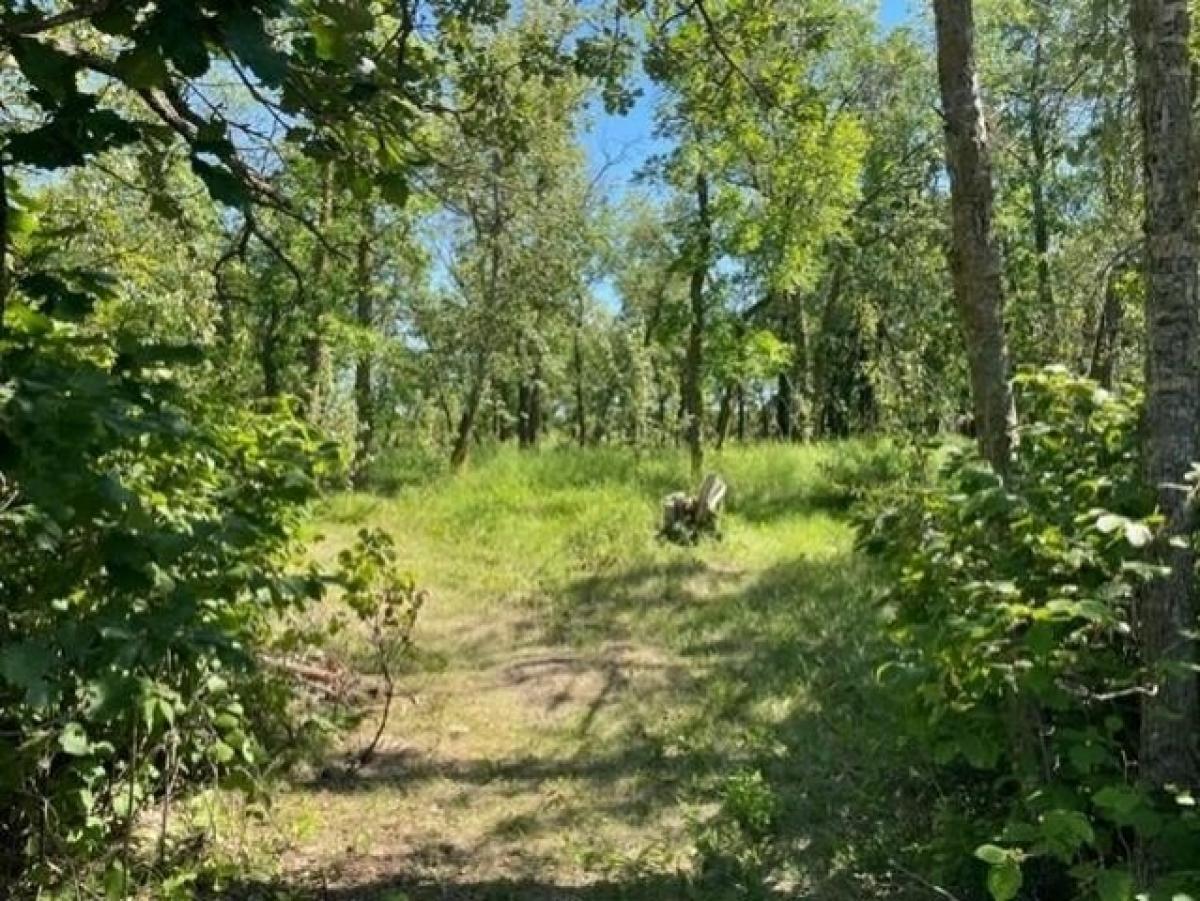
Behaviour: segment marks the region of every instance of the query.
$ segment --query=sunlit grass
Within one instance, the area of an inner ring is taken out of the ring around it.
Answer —
[[[307,823],[289,866],[338,871],[334,879],[379,890],[400,887],[418,899],[425,879],[454,896],[459,883],[485,886],[470,898],[517,897],[496,886],[528,882],[531,898],[551,886],[611,881],[615,897],[665,898],[662,880],[680,879],[696,867],[693,820],[707,816],[725,778],[744,770],[761,771],[778,797],[782,819],[808,849],[796,861],[808,880],[856,895],[854,870],[871,852],[879,801],[861,801],[890,779],[892,761],[867,754],[883,728],[871,701],[874,635],[870,568],[853,554],[852,535],[829,467],[862,449],[848,445],[798,446],[760,445],[711,454],[708,466],[731,486],[720,540],[679,548],[656,538],[662,495],[692,488],[683,453],[640,454],[615,449],[494,452],[456,476],[443,473],[384,497],[352,493],[329,499],[314,530],[324,536],[314,553],[326,559],[363,527],[384,527],[396,537],[402,563],[431,594],[416,634],[426,665],[404,678],[409,697],[386,737],[384,762],[355,786],[300,785],[280,799],[280,816]],[[833,812],[851,794],[869,816],[850,825]],[[364,870],[328,851],[351,846],[358,857],[392,861]],[[312,835],[312,811],[319,810],[323,826]]]

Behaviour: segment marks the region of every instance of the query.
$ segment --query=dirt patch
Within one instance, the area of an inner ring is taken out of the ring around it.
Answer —
[[[519,640],[487,655],[460,657],[458,667],[405,679],[403,701],[380,744],[378,756],[354,775],[329,777],[296,787],[279,804],[280,819],[301,824],[278,859],[284,881],[317,897],[376,898],[382,884],[401,886],[408,895],[451,898],[492,897],[463,889],[468,885],[549,884],[567,891],[593,883],[596,855],[632,853],[644,846],[648,820],[640,800],[658,784],[647,762],[602,739],[629,726],[630,704],[665,690],[684,675],[683,665],[660,650],[616,640],[583,652],[570,647],[541,644],[520,646]],[[677,835],[682,826],[674,815],[652,828],[656,836]],[[498,623],[493,634],[518,634]]]
[[[672,676],[682,672],[682,667],[657,650],[620,642],[606,645],[597,652],[584,655],[559,649],[548,649],[526,654],[497,669],[495,691],[511,693],[514,704],[541,718],[567,719],[582,714],[583,720],[579,731],[585,733],[605,706],[616,702],[623,693],[632,690],[643,692],[653,691],[666,685]]]

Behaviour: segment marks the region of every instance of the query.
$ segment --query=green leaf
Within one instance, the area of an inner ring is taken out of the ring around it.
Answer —
[[[37,214],[27,209],[11,206],[9,210],[8,230],[10,237],[25,237],[35,232],[40,221]]]
[[[282,85],[287,73],[287,57],[275,48],[260,16],[247,9],[234,9],[228,14],[225,35],[227,47],[268,86],[277,87]]]
[[[398,207],[403,207],[407,201],[410,193],[408,179],[400,173],[390,172],[380,176],[378,180],[381,195],[385,201]]]
[[[91,19],[93,25],[101,32],[115,37],[128,35],[136,26],[137,10],[133,5],[109,3],[103,6],[98,12],[94,13]]]
[[[1120,816],[1127,815],[1136,809],[1142,802],[1142,796],[1135,789],[1122,785],[1109,785],[1096,792],[1093,797],[1093,802],[1100,808]]]
[[[54,330],[54,323],[49,317],[25,304],[21,303],[13,303],[6,311],[7,324],[16,332],[30,336],[46,335]]]
[[[976,849],[974,853],[975,857],[993,866],[999,865],[1010,859],[1012,853],[993,844],[984,844]]]
[[[1041,821],[1041,832],[1049,850],[1061,859],[1069,861],[1081,846],[1094,844],[1095,835],[1092,825],[1084,814],[1078,810],[1057,809],[1046,812]]]
[[[52,101],[61,102],[76,93],[76,77],[80,66],[71,56],[55,48],[30,38],[16,37],[9,45],[22,73],[34,88],[43,93]]]
[[[99,153],[135,142],[144,135],[139,125],[126,120],[112,110],[94,110],[95,98],[89,98],[84,104],[73,104],[49,121],[30,131],[13,135],[9,138],[5,149],[14,161],[45,169],[67,168],[80,165]]]
[[[310,23],[310,28],[313,36],[316,53],[320,59],[330,61],[343,61],[348,58],[350,47],[346,34],[341,26],[321,17],[313,19]]]
[[[1009,859],[991,868],[988,873],[987,884],[988,889],[994,901],[1011,901],[1018,893],[1023,882],[1023,875],[1019,864],[1015,860]]]
[[[44,645],[31,641],[17,643],[0,649],[0,675],[6,681],[25,692],[25,703],[35,708],[42,708],[49,705],[50,698],[50,685],[48,677],[51,669],[51,655]]]
[[[90,721],[105,722],[119,717],[125,711],[133,696],[136,683],[131,677],[120,673],[109,672],[87,683],[84,690],[86,718]]]
[[[1144,547],[1150,543],[1153,539],[1153,532],[1143,523],[1130,521],[1125,526],[1125,537],[1127,541],[1131,546],[1139,548]]]
[[[41,299],[41,311],[55,318],[77,321],[86,317],[92,310],[95,304],[95,297],[91,294],[76,290],[55,275],[44,272],[38,272],[22,277],[19,282],[20,287],[28,296]]]
[[[149,89],[165,85],[171,77],[166,61],[156,47],[148,44],[138,44],[118,57],[114,65],[120,77],[126,84],[135,89]]]
[[[191,143],[193,150],[197,153],[210,153],[217,155],[235,150],[229,139],[228,128],[222,121],[208,121],[199,126]]]
[[[191,159],[192,169],[203,182],[212,198],[217,201],[238,209],[244,209],[250,204],[250,198],[244,183],[226,168],[208,162],[194,155]]]
[[[157,45],[183,75],[190,78],[199,78],[207,72],[211,63],[209,48],[205,40],[207,30],[199,4],[175,3],[161,4],[146,25],[147,33],[146,39]]]
[[[1133,893],[1133,878],[1126,870],[1104,870],[1097,875],[1096,890],[1100,901],[1129,901]]]
[[[106,870],[104,880],[105,901],[119,901],[126,897],[127,881],[127,873],[123,862],[118,859],[111,862]]]
[[[90,751],[92,746],[82,725],[76,722],[69,722],[58,737],[58,742],[64,753],[73,756],[86,756]]]

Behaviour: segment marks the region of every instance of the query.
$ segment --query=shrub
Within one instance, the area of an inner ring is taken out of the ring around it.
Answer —
[[[773,871],[780,866],[782,859],[776,833],[778,800],[760,771],[742,770],[725,777],[716,791],[720,806],[711,817],[693,824],[692,829],[700,865],[698,875],[699,882],[723,898],[767,898],[773,894],[769,884]]]
[[[153,804],[161,805],[164,828],[173,791],[202,779],[252,786],[266,759],[263,742],[285,716],[289,693],[257,666],[256,651],[267,638],[271,614],[307,601],[321,592],[320,578],[290,569],[293,531],[318,482],[337,462],[332,452],[282,405],[254,413],[207,401],[197,391],[185,391],[165,366],[186,360],[186,350],[99,340],[73,325],[20,306],[11,310],[0,384],[0,759],[0,879],[17,896],[31,883],[52,883],[63,861],[101,860],[110,894],[124,892],[137,816]]]
[[[941,766],[940,834],[919,850],[939,878],[957,886],[984,883],[993,898],[1004,901],[1026,890],[1035,897],[1097,897],[1110,901],[1133,898],[1132,848],[1150,839],[1168,855],[1168,868],[1153,894],[1196,891],[1200,883],[1200,823],[1187,793],[1162,798],[1147,793],[1137,781],[1138,695],[1145,685],[1133,637],[1133,599],[1141,582],[1158,572],[1148,556],[1157,524],[1151,497],[1139,478],[1137,442],[1138,397],[1113,395],[1057,369],[1020,375],[1017,386],[1023,418],[1019,454],[1007,485],[968,448],[943,449],[944,461],[932,476],[916,463],[908,483],[873,500],[860,521],[861,543],[885,561],[894,658],[881,674],[907,709],[908,732]],[[969,873],[968,848],[987,867]]]
[[[376,492],[390,496],[410,488],[419,487],[433,481],[447,471],[446,455],[437,449],[415,441],[383,449],[369,464],[366,475],[367,484]]]
[[[823,503],[837,507],[847,507],[869,495],[877,486],[893,484],[905,476],[906,457],[897,445],[887,440],[844,441],[838,444],[836,454],[821,463],[822,484],[819,499]]]

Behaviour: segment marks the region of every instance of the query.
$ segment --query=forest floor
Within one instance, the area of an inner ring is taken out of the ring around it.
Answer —
[[[903,829],[896,761],[889,756],[884,707],[874,701],[877,627],[869,566],[853,552],[851,530],[826,484],[826,466],[844,447],[736,449],[710,460],[731,486],[723,539],[684,549],[654,539],[660,497],[687,484],[681,458],[551,450],[535,456],[504,453],[456,477],[402,490],[393,499],[354,494],[333,499],[324,513],[318,554],[330,555],[364,525],[384,526],[397,537],[402,563],[431,594],[416,629],[417,660],[407,674],[376,760],[354,776],[300,779],[286,787],[266,821],[238,838],[251,873],[230,896],[329,899],[541,899],[797,897],[828,899],[903,896],[909,887],[886,867],[887,847]]]

